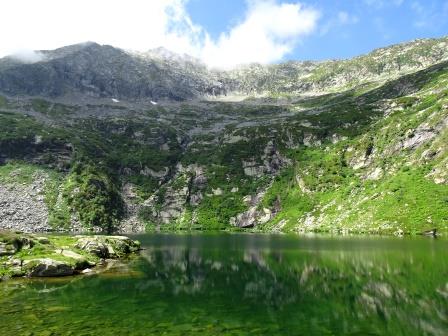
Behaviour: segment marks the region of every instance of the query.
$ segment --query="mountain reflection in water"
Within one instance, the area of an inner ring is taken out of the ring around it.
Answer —
[[[448,258],[447,241],[424,239],[311,237],[260,235],[208,234],[204,235],[146,235],[138,236],[145,248],[139,257],[124,265],[119,265],[100,275],[60,279],[32,280],[17,280],[0,283],[0,335],[36,334],[53,335],[161,335],[362,335],[448,335]]]

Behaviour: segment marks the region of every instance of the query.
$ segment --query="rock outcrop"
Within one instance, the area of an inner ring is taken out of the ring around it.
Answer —
[[[117,258],[122,257],[128,254],[137,252],[140,248],[140,244],[138,242],[134,241],[127,237],[123,236],[77,236],[78,240],[75,247],[79,249],[87,252],[96,256],[100,258]]]
[[[197,206],[203,198],[203,192],[207,185],[207,179],[204,168],[195,164],[185,167],[180,164],[176,166],[176,172],[172,178],[163,188],[164,193],[162,203],[156,195],[150,198],[145,202],[145,206],[154,209],[152,212],[152,220],[159,224],[168,224],[180,218],[184,212],[187,205]],[[219,190],[214,191],[219,194]],[[157,208],[161,210],[156,211]]]
[[[97,265],[101,264],[110,259],[121,259],[136,253],[140,250],[140,243],[124,236],[60,236],[40,237],[31,235],[8,233],[0,233],[0,278],[5,277],[23,276],[36,277],[50,277],[65,276],[83,273],[91,273],[93,268],[101,270]],[[25,254],[19,252],[26,250]]]
[[[73,275],[75,270],[73,266],[61,261],[56,260],[48,258],[41,259],[34,259],[28,260],[23,264],[26,270],[26,274],[31,277],[53,277]]]

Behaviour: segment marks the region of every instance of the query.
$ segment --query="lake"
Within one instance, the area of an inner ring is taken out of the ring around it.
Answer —
[[[426,238],[294,236],[295,235],[220,234],[183,235],[169,234],[151,234],[135,236],[145,248],[140,256],[125,263],[110,265],[110,269],[99,275],[81,276],[53,279],[20,279],[0,282],[0,335],[203,335],[395,335],[448,335],[448,240]]]

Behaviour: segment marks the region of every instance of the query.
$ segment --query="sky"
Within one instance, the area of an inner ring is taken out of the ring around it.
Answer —
[[[211,67],[228,69],[238,65],[256,62],[265,64],[289,60],[315,60],[348,58],[371,51],[376,48],[413,39],[448,35],[448,0],[223,0],[1,0],[0,7],[3,15],[0,21],[0,57],[12,54],[28,62],[39,61],[39,55],[31,50],[53,49],[67,45],[89,41],[116,46],[125,49],[143,51],[161,46],[180,54],[184,53],[199,58]]]

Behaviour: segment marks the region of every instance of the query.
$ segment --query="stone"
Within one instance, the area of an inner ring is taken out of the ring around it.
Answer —
[[[50,240],[46,237],[37,237],[36,239],[38,243],[43,244],[50,244]]]
[[[265,214],[260,215],[260,217],[258,219],[258,223],[260,224],[264,224],[268,222],[272,217],[272,212],[271,210],[267,208],[263,208],[263,213]]]
[[[63,250],[55,250],[55,252],[64,256],[70,258],[77,260],[85,260],[85,257],[73,251],[69,250],[61,249]]]
[[[15,254],[17,252],[17,248],[12,244],[8,243],[0,242],[0,256],[6,256]]]
[[[222,189],[218,187],[217,189],[212,189],[213,195],[215,196],[219,196],[223,195],[223,191]]]
[[[393,233],[395,234],[393,235],[398,236],[402,236],[404,235],[404,231],[401,229],[399,229]]]
[[[25,262],[24,265],[26,270],[27,275],[31,277],[46,277],[63,276],[74,275],[74,267],[64,262],[63,262],[48,258],[44,258],[42,259],[33,259]]]
[[[265,171],[265,168],[262,166],[248,166],[244,167],[244,174],[247,176],[255,177],[259,177],[263,175]]]
[[[85,238],[80,238],[76,244],[75,247],[85,251],[94,255],[101,258],[108,258],[109,256],[109,251],[107,245],[105,244],[97,238],[95,237],[83,237]]]
[[[192,194],[190,197],[190,205],[195,206],[199,205],[203,198],[202,192],[201,194],[200,192],[196,194]]]
[[[123,236],[111,236],[105,238],[105,242],[108,249],[109,255],[112,258],[116,258],[130,253],[137,252],[140,248],[140,244],[138,241],[134,241],[127,237]]]
[[[376,168],[368,173],[366,177],[367,180],[378,180],[383,176],[383,172],[382,168],[378,167],[376,167]]]
[[[421,128],[420,128],[412,132],[408,132],[407,137],[403,142],[401,145],[403,150],[404,149],[415,149],[424,143],[430,140],[436,136],[437,132],[435,130],[428,128],[429,129]]]
[[[150,176],[156,178],[161,178],[165,177],[168,173],[169,172],[169,168],[168,167],[164,167],[164,169],[160,171],[156,171],[150,168],[146,167],[144,169],[140,171],[140,174],[146,176]]]
[[[48,210],[44,200],[40,198],[45,188],[46,179],[48,178],[45,174],[37,173],[33,177],[33,181],[29,184],[0,184],[0,229],[13,231],[28,232],[42,232],[52,229],[48,223]],[[21,173],[18,170],[17,174]]]
[[[124,236],[95,236],[89,237],[80,237],[78,241],[75,246],[80,249],[93,254],[101,258],[117,258],[125,255],[131,253],[136,252],[140,250],[140,243],[129,238]]]

